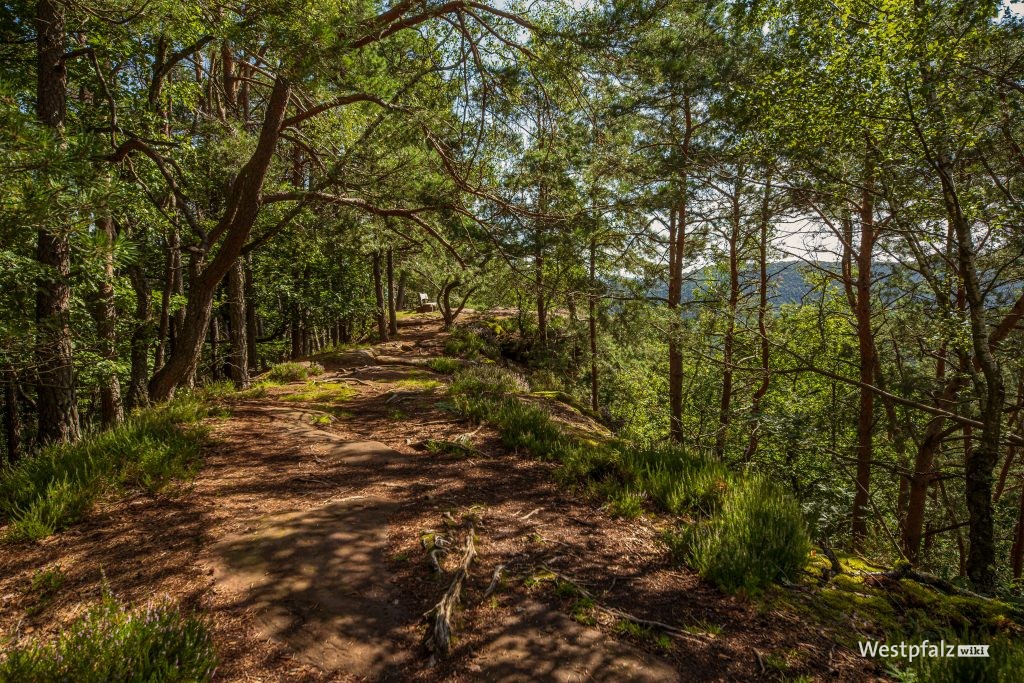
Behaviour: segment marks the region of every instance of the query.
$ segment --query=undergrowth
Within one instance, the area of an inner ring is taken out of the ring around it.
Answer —
[[[324,368],[319,363],[313,363],[286,362],[275,365],[262,376],[261,380],[268,381],[274,383],[286,383],[306,380],[306,379],[324,373]]]
[[[561,463],[555,475],[561,484],[605,500],[611,515],[633,519],[649,508],[697,520],[683,532],[668,539],[676,555],[723,589],[756,591],[778,579],[790,579],[805,565],[810,548],[806,524],[798,505],[785,491],[765,480],[736,476],[723,464],[707,457],[693,454],[674,444],[640,448],[614,440],[599,442],[570,435],[544,408],[516,397],[529,389],[523,377],[500,367],[489,365],[459,371],[449,387],[456,409],[467,418],[494,423],[506,448],[524,449],[536,457]]]
[[[184,397],[161,406],[137,412],[116,428],[87,436],[75,444],[49,446],[33,456],[21,460],[0,470],[0,523],[9,523],[7,534],[11,540],[36,540],[46,537],[80,519],[100,495],[109,490],[124,488],[139,488],[152,492],[164,489],[170,482],[190,478],[197,470],[200,462],[199,453],[205,430],[199,423],[207,411],[205,404],[196,397]]]
[[[110,680],[128,683],[163,683],[208,681],[212,679],[217,661],[209,628],[204,621],[194,616],[186,616],[170,604],[156,604],[143,610],[129,611],[108,594],[102,601],[77,620],[53,642],[32,641],[27,644],[11,648],[0,662],[0,683],[47,683],[53,681],[73,681],[77,683],[103,683]]]

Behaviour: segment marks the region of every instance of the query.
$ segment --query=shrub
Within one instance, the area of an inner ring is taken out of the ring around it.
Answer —
[[[303,381],[309,378],[324,373],[324,367],[316,363],[284,362],[273,366],[263,377],[266,381],[277,383],[286,383],[299,381]]]
[[[79,519],[105,489],[123,486],[139,486],[151,491],[158,490],[171,480],[189,478],[199,466],[199,450],[205,430],[197,424],[205,415],[205,406],[195,399],[183,398],[161,406],[137,412],[116,428],[90,435],[75,444],[51,446],[32,456],[0,470],[0,520],[13,522],[9,535],[15,539],[35,540],[45,537]]]
[[[805,564],[811,547],[805,522],[798,505],[788,494],[766,479],[754,477],[742,481],[728,492],[717,515],[695,529],[696,536],[689,545],[689,561],[701,575],[725,590],[733,591],[742,589],[756,591],[779,579],[792,579]]]
[[[460,394],[473,397],[487,396],[500,397],[508,394],[525,393],[529,392],[529,385],[522,376],[507,369],[492,365],[484,365],[464,369],[456,374],[450,386],[450,393],[455,394]]]
[[[438,357],[428,360],[427,365],[433,370],[441,374],[455,374],[464,365],[454,358],[442,357]]]
[[[138,612],[128,612],[108,595],[102,602],[77,621],[53,643],[45,644],[37,641],[10,649],[0,664],[0,682],[41,683],[52,681],[74,681],[78,683],[101,683],[106,681],[139,682],[211,681],[216,664],[216,658],[210,633],[205,623],[196,617],[186,617],[170,605],[157,605]]]
[[[709,516],[717,509],[725,493],[729,488],[733,477],[724,464],[709,457],[692,454],[677,446],[663,445],[640,449],[626,449],[623,453],[623,466],[650,495],[656,504],[667,512],[678,514],[686,512]]]
[[[611,516],[628,519],[633,519],[638,517],[643,514],[643,505],[645,497],[642,493],[628,488],[622,488],[612,495],[608,504],[608,511]]]
[[[991,639],[967,634],[960,636],[954,633],[945,635],[945,641],[955,643],[989,644],[988,657],[966,658],[941,658],[923,657],[915,661],[901,676],[901,680],[916,683],[1013,683],[1020,680],[1021,674],[1024,670],[1024,645],[1006,638]],[[937,638],[931,638],[933,643],[937,642]]]
[[[482,336],[467,328],[455,327],[451,332],[445,343],[444,352],[449,355],[471,359],[475,359],[482,356],[496,359],[500,354]]]
[[[562,439],[561,431],[548,414],[541,408],[516,400],[503,401],[491,419],[497,421],[503,444],[511,448],[525,448],[537,456],[555,459],[567,445],[559,443]]]

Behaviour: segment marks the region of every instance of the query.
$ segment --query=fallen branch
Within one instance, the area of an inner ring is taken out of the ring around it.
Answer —
[[[543,510],[543,508],[536,508],[527,514],[519,518],[521,522],[522,521],[526,521],[539,512]]]
[[[442,656],[447,656],[450,652],[452,627],[451,623],[454,610],[459,603],[463,585],[468,575],[470,565],[476,554],[474,539],[476,522],[470,522],[461,560],[452,582],[436,606],[426,613],[425,617],[434,616],[434,626],[431,641],[434,650]]]

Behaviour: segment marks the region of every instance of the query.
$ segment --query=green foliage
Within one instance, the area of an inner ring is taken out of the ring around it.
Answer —
[[[186,479],[194,474],[199,464],[199,448],[206,431],[199,423],[206,413],[205,404],[193,398],[181,398],[162,406],[137,412],[116,428],[90,435],[75,444],[51,446],[0,471],[0,520],[11,523],[7,534],[13,539],[36,540],[47,536],[78,520],[105,490],[128,486],[157,491],[173,480]]]
[[[482,336],[473,330],[462,327],[454,327],[445,343],[444,351],[447,355],[456,356],[472,360],[483,358],[498,359],[501,353]]]
[[[484,397],[499,397],[509,394],[528,393],[529,385],[521,375],[507,369],[494,365],[482,365],[467,368],[457,373],[450,384],[451,393],[475,398]]]
[[[643,504],[645,500],[645,496],[640,492],[627,487],[617,489],[613,494],[611,494],[608,506],[608,512],[613,517],[628,519],[635,519],[643,514]]]
[[[324,403],[329,404],[334,403],[340,403],[349,399],[357,393],[355,389],[344,383],[337,383],[309,381],[303,388],[295,392],[290,392],[281,396],[282,401]]]
[[[734,591],[738,590],[757,591],[780,579],[793,580],[806,563],[811,548],[805,521],[797,503],[778,486],[764,478],[753,477],[743,480],[730,490],[716,516],[696,526],[688,548],[689,561],[701,575],[725,590]]]
[[[11,648],[0,662],[0,683],[46,683],[52,681],[74,681],[78,683],[103,683],[110,681],[129,683],[160,683],[208,681],[212,679],[217,660],[208,626],[199,618],[185,615],[169,604],[160,604],[136,611],[128,611],[109,595],[69,627],[55,642],[47,643],[37,641]]]
[[[708,516],[716,510],[726,492],[731,488],[734,477],[725,465],[707,456],[694,454],[676,445],[659,445],[643,448],[623,450],[623,464],[625,469],[633,474],[659,507],[670,513],[692,513]]]
[[[897,678],[905,683],[1014,683],[1020,680],[1024,667],[1024,645],[1020,641],[1007,638],[999,638],[993,639],[965,634],[948,633],[945,637],[947,643],[989,644],[989,657],[973,658],[941,658],[923,657],[916,660],[903,671],[898,673]]]
[[[441,357],[430,359],[426,364],[433,370],[441,374],[451,375],[459,371],[464,365],[454,358]]]
[[[277,383],[281,384],[306,380],[311,377],[319,375],[324,372],[324,367],[316,363],[312,363],[286,362],[275,365],[264,375],[262,379],[268,382]]]

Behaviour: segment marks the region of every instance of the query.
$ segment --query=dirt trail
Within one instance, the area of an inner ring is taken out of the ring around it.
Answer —
[[[655,520],[617,521],[554,485],[549,464],[506,451],[487,427],[474,434],[472,456],[417,449],[427,439],[449,439],[472,429],[444,408],[443,377],[412,365],[372,362],[365,351],[320,359],[329,371],[317,379],[320,386],[348,385],[351,395],[334,402],[308,395],[302,383],[273,389],[266,396],[230,402],[230,418],[216,421],[203,469],[189,491],[171,499],[142,497],[110,504],[80,526],[0,561],[0,591],[8,591],[39,567],[59,561],[68,577],[68,588],[28,625],[53,630],[73,617],[80,602],[96,595],[103,582],[124,599],[141,602],[159,594],[210,615],[222,660],[218,679],[235,680],[729,681],[779,677],[763,667],[767,655],[822,680],[870,680],[860,662],[790,614],[774,612],[722,594],[668,563]],[[463,593],[451,656],[438,660],[424,647],[424,616],[446,589],[457,551],[443,561],[443,574],[434,573],[424,544],[439,536],[460,540],[459,518],[471,511],[482,518],[477,537],[478,553]],[[622,624],[555,587],[544,567],[572,578],[605,605],[693,631],[694,637],[669,639],[641,631],[616,636]],[[439,355],[443,340],[435,319],[406,322],[399,341],[373,351],[412,362]],[[499,564],[506,579],[491,597],[482,598]]]

